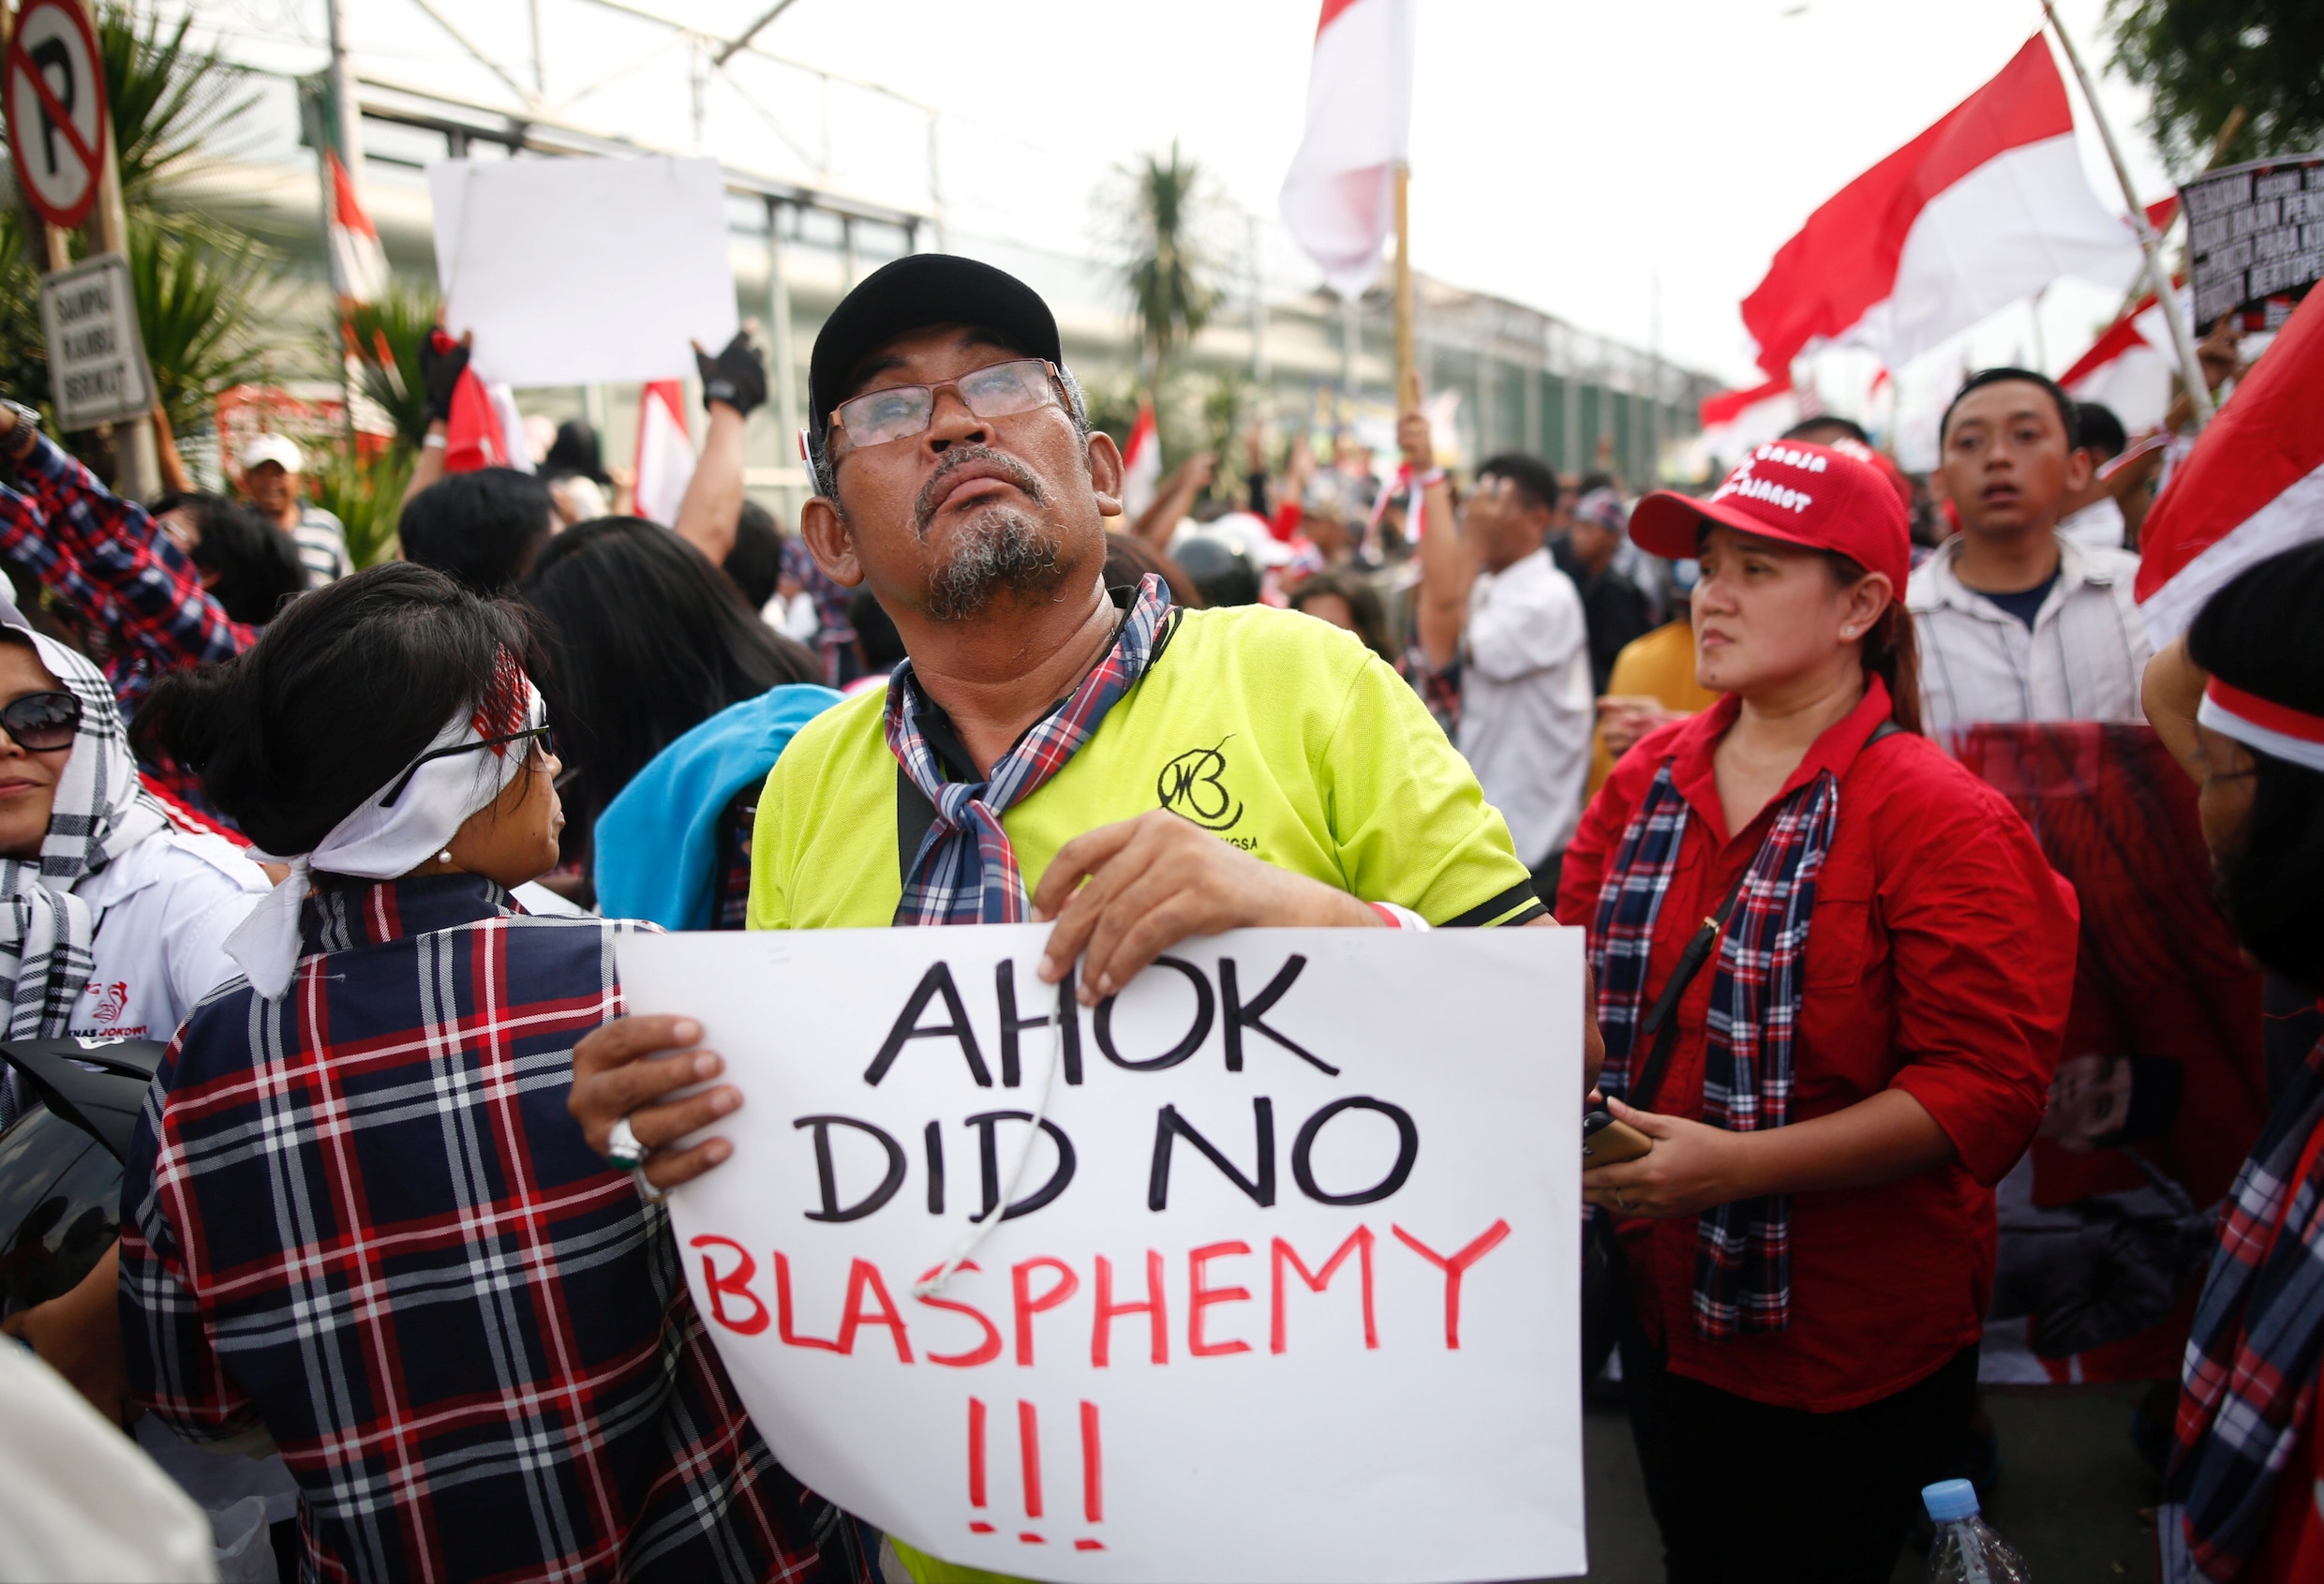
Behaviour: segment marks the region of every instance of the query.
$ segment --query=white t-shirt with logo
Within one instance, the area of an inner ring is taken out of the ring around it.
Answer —
[[[94,971],[70,1020],[69,1032],[77,1037],[170,1039],[198,1001],[242,970],[224,952],[224,941],[272,887],[264,872],[221,836],[187,834],[171,827],[140,842],[97,874],[84,876],[73,888],[94,915]]]

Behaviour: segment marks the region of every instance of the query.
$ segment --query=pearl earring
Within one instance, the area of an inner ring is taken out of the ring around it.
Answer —
[[[439,853],[438,860],[442,863],[449,864],[453,862],[453,856],[447,848]]]

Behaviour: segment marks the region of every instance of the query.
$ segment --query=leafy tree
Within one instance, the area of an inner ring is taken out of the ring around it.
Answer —
[[[97,31],[129,230],[127,259],[139,319],[158,393],[173,428],[183,436],[206,426],[216,394],[260,373],[259,343],[267,294],[279,276],[279,258],[259,242],[167,204],[168,189],[216,157],[225,127],[254,102],[242,69],[186,43],[191,13],[169,29],[140,4],[107,3],[99,7]],[[45,403],[50,382],[37,304],[45,245],[36,220],[11,204],[0,216],[0,386],[19,399]],[[74,443],[101,472],[110,470],[110,450],[78,436]],[[87,236],[76,232],[71,247],[76,258],[89,252]]]
[[[317,460],[309,474],[309,494],[316,503],[338,516],[344,526],[350,557],[358,570],[388,559],[396,552],[396,530],[403,495],[413,463],[413,451],[398,441],[368,455],[362,447],[350,452],[344,443],[310,453]]]
[[[1158,410],[1167,359],[1203,329],[1222,295],[1212,282],[1216,267],[1203,237],[1217,203],[1207,177],[1197,161],[1183,156],[1174,141],[1167,157],[1148,152],[1127,167],[1117,167],[1113,188],[1105,201],[1121,262],[1119,276],[1140,323],[1147,365],[1147,393]]]
[[[2239,107],[2250,117],[2227,157],[2236,159],[2324,149],[2324,7],[2312,0],[2109,0],[2107,16],[2114,34],[2113,65],[2152,92],[2150,126],[2174,170],[2189,174],[2204,164],[2212,143]]]
[[[167,183],[192,173],[217,157],[224,129],[257,102],[242,68],[186,43],[195,12],[190,8],[168,33],[158,14],[135,3],[110,0],[97,10],[97,34],[125,205],[133,209],[163,201]]]

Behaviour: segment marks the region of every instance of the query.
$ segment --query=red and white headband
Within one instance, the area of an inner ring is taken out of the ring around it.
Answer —
[[[2324,717],[2262,698],[2212,677],[2209,680],[2197,716],[2199,723],[2251,748],[2319,773],[2324,773]]]

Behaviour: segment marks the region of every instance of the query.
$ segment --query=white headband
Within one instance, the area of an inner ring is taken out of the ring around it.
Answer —
[[[381,806],[392,782],[381,787],[325,835],[310,853],[287,857],[291,872],[228,938],[223,949],[242,967],[262,998],[276,999],[287,989],[299,961],[301,908],[314,872],[380,880],[401,876],[442,849],[471,815],[493,803],[530,761],[524,742],[501,750],[453,755],[421,763],[392,805]],[[427,751],[479,743],[504,734],[480,713],[454,717],[431,742]],[[537,728],[545,722],[545,705],[529,679],[521,679],[526,701],[525,728]]]

